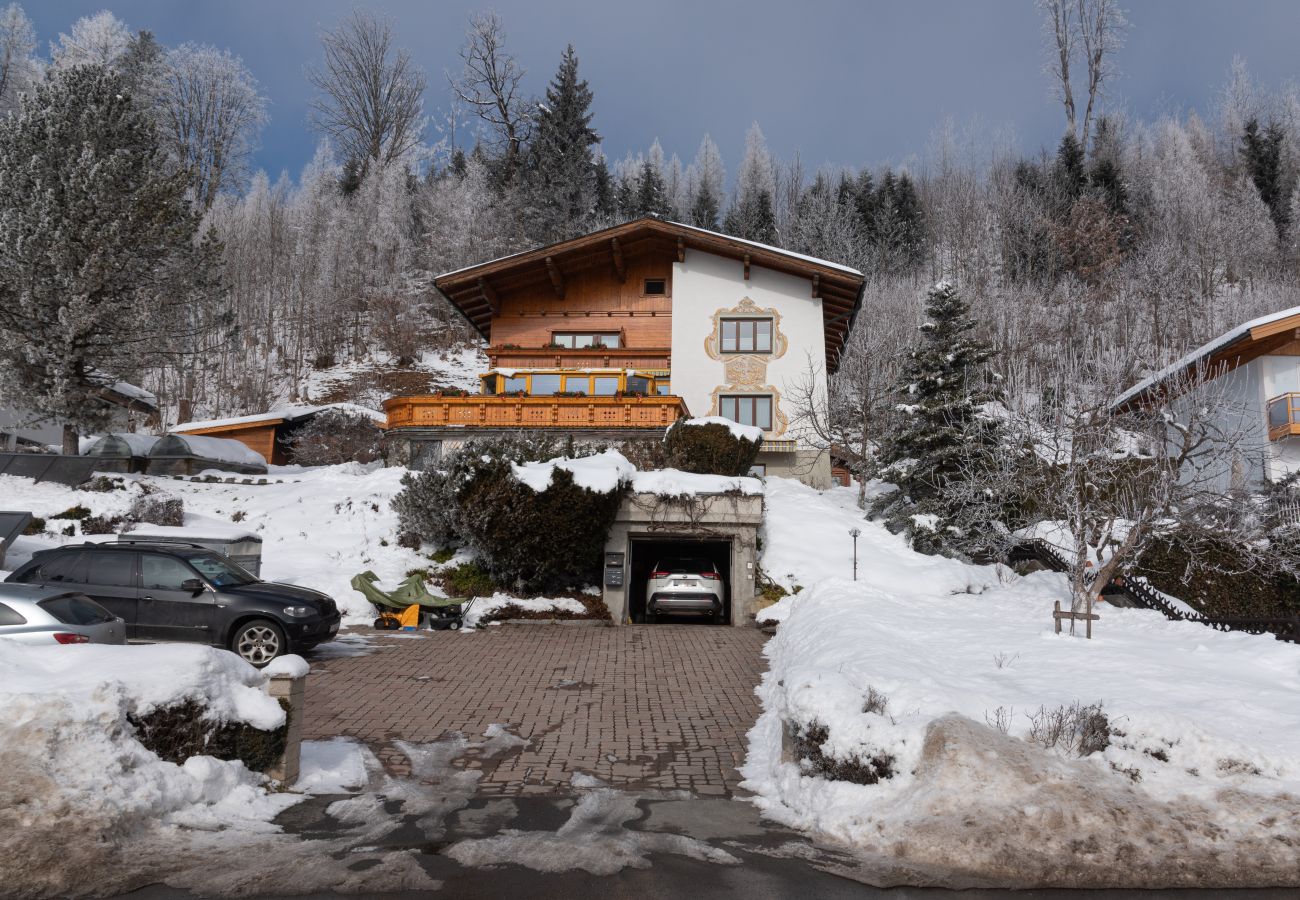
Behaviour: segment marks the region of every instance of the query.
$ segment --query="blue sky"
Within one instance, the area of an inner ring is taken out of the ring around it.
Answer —
[[[739,165],[745,130],[756,119],[779,157],[800,152],[806,166],[899,163],[922,156],[935,128],[949,115],[962,127],[976,122],[983,131],[1009,133],[1026,152],[1057,143],[1064,120],[1041,72],[1040,20],[1031,0],[913,0],[909,2],[660,0],[636,3],[613,0],[496,0],[491,4],[505,20],[510,46],[528,72],[529,87],[540,95],[566,43],[573,42],[595,94],[595,123],[610,158],[645,149],[655,138],[688,163],[706,130],[718,142],[731,175]],[[302,70],[319,56],[317,36],[354,6],[353,0],[94,0],[26,0],[43,46],[80,16],[108,7],[133,29],[150,28],[166,45],[191,40],[228,48],[243,58],[270,100],[268,122],[255,163],[275,176],[285,168],[295,175],[310,158],[317,139],[306,124],[309,87]],[[1300,32],[1300,4],[1292,0],[1130,0],[1128,37],[1111,99],[1137,117],[1212,107],[1234,55],[1244,56],[1256,81],[1271,88],[1297,76],[1295,38]],[[467,14],[483,6],[425,0],[387,0],[363,5],[394,18],[399,38],[429,75],[426,111],[435,116],[447,107],[445,70],[456,70]]]

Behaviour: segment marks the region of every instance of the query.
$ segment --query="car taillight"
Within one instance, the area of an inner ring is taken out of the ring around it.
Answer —
[[[712,572],[700,572],[701,577],[708,579],[715,580],[719,578],[719,574]]]
[[[52,637],[60,644],[80,644],[89,643],[89,637],[83,634],[69,633],[54,633]]]
[[[672,573],[665,571],[656,571],[651,573],[651,577],[656,579],[661,578],[670,577]]]

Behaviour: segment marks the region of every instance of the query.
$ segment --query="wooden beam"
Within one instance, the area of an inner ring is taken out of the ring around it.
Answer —
[[[558,267],[555,263],[553,257],[547,256],[545,259],[547,270],[554,290],[557,297],[563,299],[565,295],[565,289],[563,279]]]
[[[812,280],[811,297],[815,299],[820,297],[820,273],[814,273]]]
[[[491,311],[494,315],[499,314],[501,308],[498,294],[484,278],[479,278],[477,284],[481,297],[486,301]]]
[[[610,243],[614,267],[617,276],[620,283],[625,283],[627,275],[626,263],[624,257],[618,238],[611,238]]]
[[[745,253],[743,256],[743,276],[745,281],[750,280],[750,268],[751,258],[749,253]]]
[[[683,237],[679,236],[677,238],[677,259],[678,263],[684,263],[685,257],[685,249]]]

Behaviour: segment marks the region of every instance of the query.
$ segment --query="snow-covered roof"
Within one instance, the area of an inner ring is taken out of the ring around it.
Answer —
[[[155,394],[128,382],[116,380],[111,376],[96,370],[90,370],[87,374],[87,379],[92,385],[104,389],[107,393],[115,394],[129,401],[141,404],[156,410],[158,406],[158,400]]]
[[[270,412],[237,417],[189,422],[174,426],[171,431],[175,433],[199,432],[212,429],[279,421],[292,422],[332,409],[336,409],[367,416],[377,423],[386,423],[386,417],[383,413],[351,403],[336,403],[316,406],[293,406]]]
[[[189,450],[189,454],[201,459],[240,465],[265,468],[266,460],[258,453],[237,440],[190,434],[169,434],[156,443],[150,454],[154,457],[175,456],[178,443]]]
[[[799,253],[782,248],[725,234],[670,220],[655,218],[665,224],[702,235],[731,242],[765,252],[773,253],[812,264],[835,269],[849,275],[862,277],[863,273],[854,268],[827,260]],[[484,266],[493,265],[536,252],[536,247],[459,268],[440,274],[438,278],[451,277]]]
[[[158,436],[134,433],[113,433],[102,436],[82,451],[82,455],[110,455],[104,452],[117,441],[123,444],[133,457],[146,457],[159,439]]]
[[[1253,331],[1300,315],[1300,305],[1248,321],[1202,345],[1175,362],[1129,388],[1113,401],[1112,408],[1122,407],[1172,377],[1202,364],[1215,354],[1251,337]]]

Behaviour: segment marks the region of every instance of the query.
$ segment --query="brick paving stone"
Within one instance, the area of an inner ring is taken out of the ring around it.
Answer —
[[[314,663],[308,685],[303,738],[322,739],[342,734],[368,742],[389,772],[404,775],[410,763],[392,742],[429,742],[459,732],[476,741],[490,724],[502,724],[531,743],[498,759],[475,760],[482,793],[509,796],[560,791],[575,771],[591,773],[620,788],[679,788],[709,795],[731,795],[737,789],[747,733],[760,710],[754,692],[764,667],[760,651],[765,637],[754,629],[687,625],[623,626],[619,627],[501,626],[474,633],[426,632],[417,637],[375,636],[382,649],[370,655],[329,659]]]

